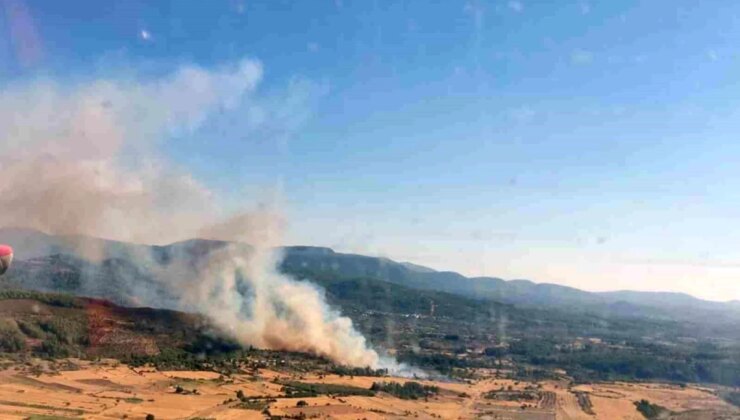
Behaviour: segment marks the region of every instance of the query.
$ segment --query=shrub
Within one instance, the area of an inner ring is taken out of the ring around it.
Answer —
[[[32,299],[53,306],[61,307],[80,308],[84,307],[84,303],[76,297],[70,295],[51,293],[45,293],[27,290],[2,290],[0,293],[0,300],[19,299]]]
[[[17,352],[25,349],[25,337],[18,328],[17,324],[11,320],[0,320],[0,345],[0,352]]]
[[[60,318],[54,318],[40,322],[41,329],[52,335],[56,336],[58,340],[64,344],[88,344],[88,336],[87,325],[85,321],[73,317],[71,318]]]
[[[20,330],[27,336],[32,338],[39,339],[44,338],[45,334],[43,330],[35,323],[30,321],[22,320],[18,320],[17,322]]]
[[[634,402],[636,408],[645,418],[652,419],[657,418],[667,411],[667,409],[659,405],[650,403],[648,400],[643,399],[638,402]]]
[[[362,395],[363,396],[373,396],[374,392],[365,388],[336,384],[307,383],[292,381],[282,382],[283,390],[286,393],[286,397],[298,398],[309,397],[325,394],[330,394],[340,396]]]
[[[56,337],[52,336],[43,341],[39,347],[33,350],[35,353],[43,357],[54,358],[66,357],[70,356],[70,350],[68,346],[59,341]]]
[[[402,399],[409,399],[413,400],[421,398],[425,398],[438,393],[439,387],[423,385],[417,382],[410,381],[405,383],[402,385],[396,382],[374,382],[370,389],[373,391],[380,391],[388,393]]]

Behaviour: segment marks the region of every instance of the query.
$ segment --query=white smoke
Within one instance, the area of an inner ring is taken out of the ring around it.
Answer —
[[[229,332],[243,344],[249,344],[264,348],[285,349],[316,353],[346,365],[379,367],[381,360],[377,353],[368,347],[365,338],[355,330],[350,319],[342,316],[328,306],[319,290],[307,282],[297,282],[278,272],[276,268],[278,260],[275,250],[280,243],[281,221],[277,211],[265,208],[246,215],[241,215],[209,229],[202,234],[211,238],[214,231],[228,235],[228,232],[242,232],[235,238],[251,245],[248,251],[236,244],[212,251],[208,260],[200,266],[183,270],[183,305],[199,312],[208,313],[217,325]]]
[[[157,143],[173,134],[194,130],[216,111],[250,99],[261,77],[261,67],[258,62],[245,60],[211,72],[189,65],[164,78],[148,82],[100,80],[70,86],[49,80],[12,86],[0,91],[0,154],[0,207],[5,225],[30,227],[56,234],[83,234],[136,242],[161,243],[193,236],[199,227],[220,217],[221,210],[216,197],[189,174],[178,170],[155,154]]]
[[[279,246],[283,222],[276,209],[261,209],[226,219],[220,198],[189,174],[156,155],[157,145],[168,137],[193,132],[222,110],[254,109],[260,121],[270,117],[270,110],[261,109],[255,92],[262,76],[261,63],[247,59],[212,70],[187,65],[162,78],[147,81],[104,79],[81,83],[65,84],[52,80],[18,83],[0,89],[0,212],[3,226],[28,227],[54,234],[81,234],[131,242],[161,244],[196,237],[240,241],[250,246],[230,246],[211,252],[206,260],[194,268],[181,261],[159,268],[159,286],[175,297],[177,308],[201,312],[242,343],[267,348],[311,352],[347,365],[398,368],[395,362],[381,358],[355,329],[351,321],[328,306],[321,292],[309,283],[296,281],[278,273],[275,247]],[[156,294],[132,286],[143,304],[157,305]],[[104,258],[100,249],[82,249],[83,254],[90,259]],[[253,107],[239,106],[254,101]]]

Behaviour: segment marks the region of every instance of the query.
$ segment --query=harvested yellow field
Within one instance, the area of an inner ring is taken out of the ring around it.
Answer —
[[[399,398],[385,392],[341,396],[330,391],[346,387],[365,392],[377,381],[407,383],[410,378],[343,376],[262,370],[256,373],[225,376],[215,372],[159,371],[152,368],[135,369],[114,361],[90,362],[75,360],[76,370],[56,370],[39,362],[34,365],[13,365],[0,371],[0,419],[26,419],[35,415],[58,419],[143,419],[150,413],[157,419],[263,419],[269,415],[293,418],[372,419],[400,418],[441,419],[505,418],[512,419],[643,419],[634,406],[635,401],[646,399],[677,413],[686,412],[699,419],[703,413],[721,413],[728,418],[740,418],[740,412],[706,389],[655,384],[612,383],[572,386],[565,382],[546,381],[534,383],[485,377],[471,383],[417,380],[420,384],[439,388],[434,395],[414,400]],[[284,387],[288,383],[328,387],[312,396],[290,397]],[[491,397],[491,390],[502,394],[506,399]],[[528,393],[537,397],[523,398]]]
[[[635,411],[633,401],[638,401],[644,399],[678,413],[682,412],[705,411],[735,413],[736,418],[740,417],[740,413],[729,404],[719,398],[709,390],[696,387],[680,387],[675,385],[630,383],[608,383],[574,387],[574,390],[580,390],[588,393],[595,412],[606,418],[635,419],[644,419],[641,415]]]

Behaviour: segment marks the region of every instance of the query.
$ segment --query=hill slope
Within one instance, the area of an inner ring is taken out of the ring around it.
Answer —
[[[394,350],[402,361],[447,373],[456,367],[494,367],[501,356],[520,366],[535,366],[547,369],[563,369],[582,380],[655,378],[677,381],[703,381],[734,385],[739,384],[738,345],[740,337],[736,322],[727,316],[707,323],[638,317],[640,311],[627,315],[617,314],[641,308],[617,301],[606,309],[585,314],[552,306],[531,307],[433,290],[419,289],[366,276],[351,277],[337,266],[319,266],[314,270],[303,264],[300,270],[283,267],[296,278],[308,280],[324,288],[328,302],[353,319],[361,332],[377,347]],[[4,351],[18,351],[20,346],[40,355],[91,354],[126,356],[120,352],[146,355],[170,349],[181,350],[206,342],[205,349],[214,348],[205,319],[199,316],[151,309],[125,309],[93,299],[31,297],[17,296],[5,299],[0,306],[8,312],[0,317]],[[65,254],[55,254],[18,262],[0,281],[0,287],[21,287],[111,298],[124,305],[142,305],[139,299],[155,297],[158,303],[175,309],[177,302],[167,289],[157,290],[156,267],[147,266],[122,254],[96,262]],[[162,247],[148,247],[148,264],[165,264],[183,256],[196,262],[210,250],[223,246],[224,242],[193,240]],[[298,253],[334,254],[330,249],[286,249],[288,256]],[[398,269],[399,263],[362,256],[370,265],[382,261],[385,269]],[[193,353],[174,355],[175,364],[196,363]],[[529,282],[506,282],[518,287],[530,287]]]
[[[0,289],[0,352],[30,352],[40,356],[52,357],[77,356],[126,357],[133,355],[155,355],[165,350],[189,347],[200,337],[210,337],[217,333],[202,316],[160,309],[144,308],[125,308],[104,300],[78,297],[60,294],[49,294],[29,291]]]
[[[487,299],[524,306],[547,307],[606,315],[654,317],[668,319],[695,319],[711,321],[728,317],[734,322],[740,321],[740,306],[735,302],[720,303],[701,300],[685,294],[624,291],[596,293],[558,285],[521,280],[506,280],[490,277],[469,278],[455,272],[438,271],[408,263],[399,263],[386,258],[340,253],[324,247],[294,246],[282,248],[283,258],[281,268],[286,272],[295,274],[306,271],[329,274],[342,279],[373,278],[415,289],[445,292],[480,299]],[[142,260],[165,264],[174,259],[183,258],[197,260],[212,250],[225,246],[227,242],[195,239],[162,246],[137,245],[80,236],[51,236],[33,230],[1,228],[0,239],[15,246],[18,263],[8,276],[17,279],[27,273],[34,273],[20,280],[43,290],[69,290],[64,288],[72,285],[87,294],[110,297],[121,296],[133,299],[117,299],[123,303],[136,303],[135,298],[139,290],[126,290],[125,284],[94,281],[75,286],[71,277],[63,284],[50,284],[42,268],[24,264],[23,260],[56,254],[63,254],[73,256],[102,256],[109,272],[103,272],[104,278],[132,276],[148,290],[160,293],[145,271],[139,265]],[[115,290],[99,291],[101,287]]]

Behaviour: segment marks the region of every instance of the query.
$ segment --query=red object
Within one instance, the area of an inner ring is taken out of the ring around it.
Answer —
[[[0,244],[0,257],[2,257],[13,254],[13,249],[8,245]]]
[[[11,247],[7,245],[0,244],[0,275],[4,274],[9,268],[12,262],[13,258],[13,251]]]

